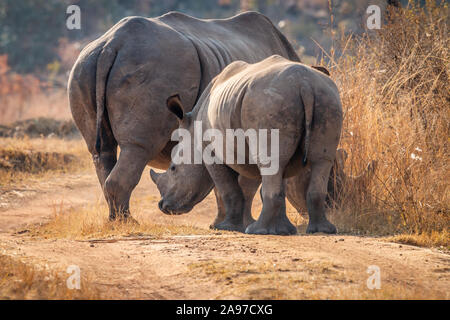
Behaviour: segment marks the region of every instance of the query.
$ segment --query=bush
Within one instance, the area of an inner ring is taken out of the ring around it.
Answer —
[[[370,159],[377,159],[378,165],[371,185],[364,198],[353,190],[345,190],[342,195],[344,204],[335,217],[341,229],[383,233],[402,232],[428,233],[433,230],[448,231],[450,219],[449,183],[450,179],[449,128],[450,119],[449,62],[448,4],[428,0],[423,8],[412,2],[404,9],[390,8],[388,22],[379,30],[355,39],[346,38],[342,49],[346,54],[330,62],[333,77],[341,91],[344,113],[344,126],[340,146],[350,152],[346,167],[351,172],[360,172]]]

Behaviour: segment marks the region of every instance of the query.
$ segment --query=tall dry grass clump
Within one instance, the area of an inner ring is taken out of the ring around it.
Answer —
[[[211,234],[213,231],[196,227],[193,225],[188,225],[173,223],[159,224],[152,221],[144,211],[138,209],[133,212],[133,217],[137,219],[138,223],[116,221],[112,222],[107,219],[107,207],[104,205],[97,204],[79,208],[74,208],[64,209],[62,203],[58,208],[56,205],[53,209],[53,216],[49,223],[38,225],[31,228],[31,235],[49,239],[58,239],[62,238],[69,239],[113,242],[126,239],[160,238],[165,236],[184,235],[204,235]],[[156,199],[152,202],[157,202],[156,197],[151,197]]]
[[[101,297],[98,289],[91,285],[91,279],[81,278],[80,290],[72,290],[68,288],[66,282],[67,278],[66,275],[45,269],[38,269],[31,265],[26,264],[17,259],[1,254],[0,255],[0,300],[37,299],[41,300],[48,299],[78,299],[87,300],[100,299]]]
[[[434,1],[427,1],[424,8],[412,2],[405,8],[393,8],[388,12],[385,23],[380,30],[371,31],[358,38],[349,38],[342,42],[344,53],[340,58],[332,59],[330,65],[334,79],[340,88],[344,110],[344,123],[341,145],[350,154],[345,167],[349,174],[358,174],[372,158],[377,160],[377,168],[369,187],[363,192],[346,188],[341,195],[344,204],[332,215],[343,231],[357,231],[383,233],[403,232],[425,234],[435,231],[449,232],[450,201],[449,194],[450,170],[449,159],[450,81],[449,56],[450,40],[448,30],[449,7],[447,3],[438,4]]]
[[[71,173],[84,171],[92,165],[92,161],[82,140],[73,140],[69,142],[65,140],[54,138],[42,138],[30,139],[26,137],[22,139],[12,138],[0,138],[0,191],[4,190],[22,183],[39,178],[44,179],[48,179],[51,175],[65,173]]]

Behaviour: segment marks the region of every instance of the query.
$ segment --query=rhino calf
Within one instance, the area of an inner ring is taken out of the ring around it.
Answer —
[[[175,164],[173,160],[168,170],[162,174],[151,171],[152,180],[156,183],[162,197],[158,207],[167,214],[181,214],[189,211],[207,195],[215,185],[225,207],[225,219],[214,227],[225,230],[244,231],[243,214],[245,203],[244,195],[238,181],[239,175],[254,179],[261,179],[263,207],[259,218],[245,229],[246,234],[294,234],[298,231],[290,222],[286,215],[284,178],[288,178],[309,170],[308,179],[304,181],[306,193],[305,199],[309,217],[308,233],[318,232],[335,233],[337,229],[325,217],[325,200],[330,170],[334,162],[342,125],[342,108],[337,87],[328,76],[303,64],[292,62],[280,56],[274,55],[258,63],[250,64],[240,61],[230,64],[210,83],[191,112],[185,113],[178,95],[170,97],[167,102],[167,108],[177,116],[180,128],[188,131],[194,137],[196,124],[200,123],[203,130],[213,129],[224,134],[229,130],[278,130],[278,151],[276,155],[278,170],[269,174],[263,174],[268,164],[259,157],[261,151],[258,146],[256,160],[252,162],[252,146],[249,137],[245,137],[246,149],[245,162],[238,163],[222,162],[183,163]],[[239,150],[226,150],[226,143],[221,151],[219,158],[231,151],[235,157],[239,157]],[[197,152],[195,146],[195,139],[191,139],[193,153]],[[274,146],[271,142],[272,136],[268,136],[267,145]],[[207,143],[203,141],[203,148],[208,147]]]

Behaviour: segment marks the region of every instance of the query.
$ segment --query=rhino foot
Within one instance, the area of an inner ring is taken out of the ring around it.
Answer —
[[[209,225],[209,229],[216,229],[216,225],[217,225],[224,221],[224,219],[223,218],[219,218],[219,216],[217,216],[213,222]]]
[[[247,227],[256,221],[256,220],[251,217],[244,217],[244,226]]]
[[[269,234],[268,228],[262,227],[259,226],[257,222],[255,222],[251,224],[246,228],[245,233],[250,234],[257,234],[264,235]]]
[[[211,228],[219,230],[231,231],[244,232],[245,229],[243,224],[235,224],[226,220],[225,220],[221,222],[217,224],[216,224]]]
[[[284,219],[277,219],[275,223],[271,223],[270,225],[266,226],[261,226],[257,221],[253,223],[246,228],[245,233],[250,234],[260,234],[267,235],[265,234],[278,235],[293,235],[297,234],[297,230],[295,226],[286,218]]]
[[[317,223],[309,223],[307,228],[306,233],[312,234],[313,233],[321,232],[329,234],[336,234],[337,230],[335,226],[327,220]]]
[[[124,215],[120,214],[113,218],[109,217],[109,222],[114,223],[116,222],[121,223],[127,224],[139,226],[139,222],[130,215]]]

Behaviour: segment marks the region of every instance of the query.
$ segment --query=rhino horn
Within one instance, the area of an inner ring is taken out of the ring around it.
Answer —
[[[152,168],[150,171],[150,175],[152,180],[156,185],[159,178],[160,174],[160,173],[155,172]]]

